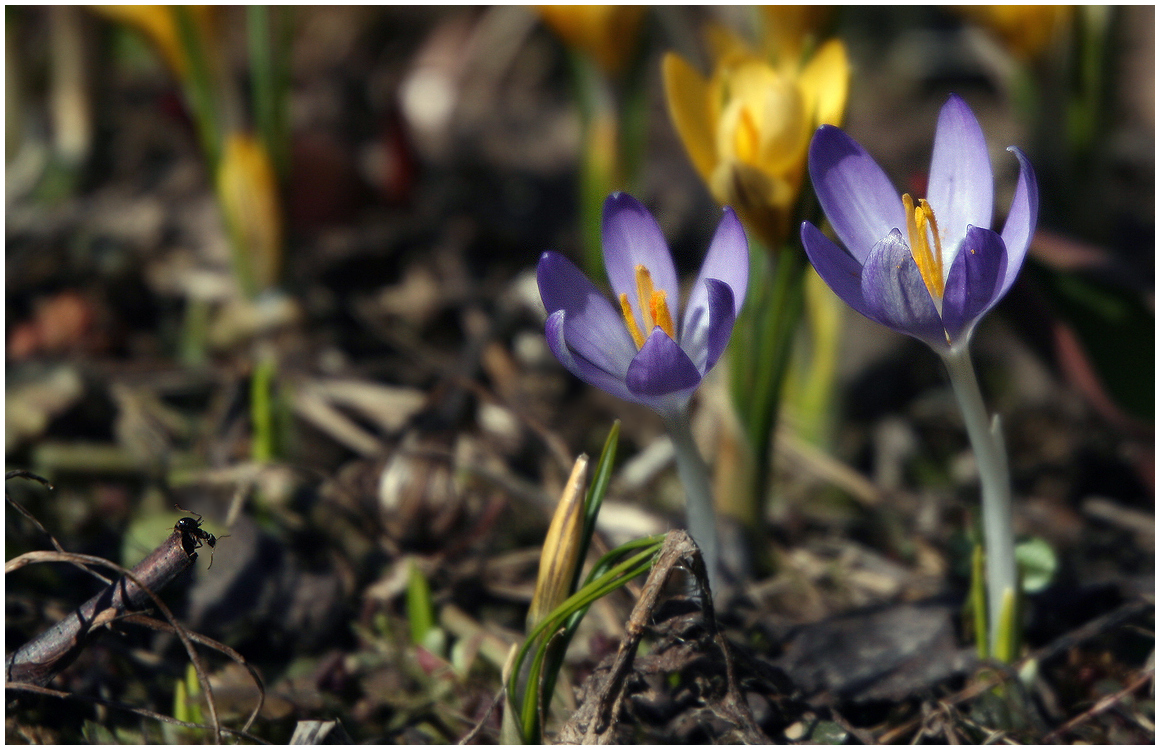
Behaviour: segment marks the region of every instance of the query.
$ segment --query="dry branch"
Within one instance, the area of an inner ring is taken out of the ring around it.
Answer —
[[[142,610],[151,599],[149,591],[161,590],[196,559],[192,538],[176,530],[131,571],[132,577],[122,576],[40,635],[13,652],[6,661],[6,680],[44,686],[57,674],[69,665],[100,632],[99,627],[131,612]],[[5,569],[7,573],[31,563],[76,558],[67,553],[49,552],[31,552],[9,561]]]

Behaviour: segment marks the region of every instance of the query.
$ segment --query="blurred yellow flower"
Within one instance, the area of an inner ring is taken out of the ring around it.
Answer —
[[[165,5],[99,5],[90,7],[98,14],[110,20],[124,24],[141,32],[156,46],[170,69],[180,80],[184,80],[189,71],[189,63],[179,35],[174,7]],[[214,9],[210,6],[187,6],[191,17],[203,39],[210,38]]]
[[[977,6],[960,6],[956,9],[965,17],[978,23],[994,32],[1014,56],[1024,61],[1033,60],[1046,50],[1050,44],[1068,24],[1075,10],[1075,6],[1051,5],[981,5]]]
[[[713,77],[706,79],[683,59],[670,51],[663,60],[663,75],[669,113],[693,164],[718,203],[732,206],[750,229],[772,250],[780,246],[787,236],[803,180],[809,138],[820,124],[840,124],[848,93],[849,65],[844,45],[837,39],[822,44],[808,60],[802,61],[801,48],[782,39],[773,43],[781,46],[774,60],[761,56],[733,34],[719,27],[710,30],[709,43],[715,59]]]
[[[235,252],[236,273],[247,293],[259,292],[275,285],[279,274],[282,239],[282,226],[276,175],[266,148],[250,134],[234,133],[227,137],[217,172],[217,191]]]
[[[537,7],[542,18],[553,31],[568,45],[578,49],[593,58],[607,75],[617,74],[623,69],[636,45],[640,23],[646,10],[644,6],[596,5],[555,5]]]

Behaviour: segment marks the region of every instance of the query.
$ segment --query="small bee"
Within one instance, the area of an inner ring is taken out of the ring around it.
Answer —
[[[183,513],[191,513],[198,518],[185,517],[180,519],[175,525],[175,530],[188,535],[195,541],[194,549],[202,547],[203,543],[209,547],[211,551],[210,563],[206,570],[212,568],[214,550],[218,541],[230,535],[225,535],[217,537],[201,528],[203,522],[200,514],[182,508],[175,504],[175,509]]]

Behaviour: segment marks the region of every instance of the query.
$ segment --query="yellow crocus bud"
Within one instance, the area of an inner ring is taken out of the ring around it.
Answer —
[[[579,557],[585,520],[585,491],[588,456],[582,453],[576,460],[549,527],[542,550],[536,585],[526,621],[528,633],[569,596],[577,568],[582,562]]]
[[[252,294],[274,286],[279,275],[282,238],[281,213],[275,172],[267,150],[255,137],[247,133],[233,133],[227,138],[217,172],[217,191],[235,252],[235,271],[245,290]]]

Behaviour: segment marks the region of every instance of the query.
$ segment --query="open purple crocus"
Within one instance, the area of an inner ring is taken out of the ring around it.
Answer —
[[[624,400],[645,404],[670,420],[684,413],[693,391],[724,352],[745,296],[748,277],[748,243],[741,224],[731,208],[726,207],[682,317],[676,318],[669,312],[679,295],[676,270],[660,228],[644,206],[627,193],[614,193],[605,200],[602,223],[604,261],[617,302],[616,306],[571,262],[557,252],[545,252],[538,263],[537,278],[542,299],[549,314],[545,329],[548,346],[563,365],[582,380]]]
[[[909,195],[898,196],[884,172],[859,144],[838,128],[825,124],[814,134],[809,153],[809,172],[822,208],[847,251],[842,250],[807,221],[801,226],[802,241],[812,265],[837,295],[861,314],[894,330],[918,338],[943,355],[965,347],[978,320],[1008,292],[1023,262],[1037,222],[1038,191],[1034,173],[1025,155],[1018,148],[1010,147],[1020,163],[1020,175],[1003,233],[992,232],[993,178],[984,135],[970,108],[953,94],[941,110],[935,135],[927,199],[914,202]]]

